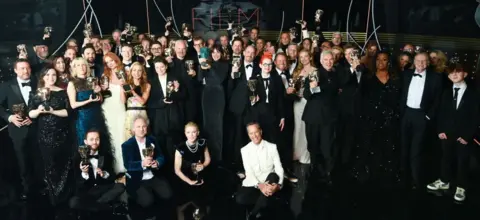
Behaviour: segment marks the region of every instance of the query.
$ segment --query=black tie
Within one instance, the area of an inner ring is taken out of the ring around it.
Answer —
[[[30,86],[30,83],[28,82],[26,83],[21,83],[22,87]]]
[[[89,155],[88,158],[91,159],[93,158],[98,160],[99,157],[98,154],[96,155]]]
[[[251,68],[252,68],[252,64],[248,64],[247,66],[246,64],[246,69]]]
[[[266,87],[264,88],[268,89],[270,81],[270,78],[263,78],[264,83],[265,81],[265,85]]]
[[[414,72],[413,77],[418,77],[422,78],[422,75],[415,73]]]
[[[457,109],[457,103],[458,95],[458,91],[461,89],[459,88],[454,88],[454,92],[453,103],[452,103],[455,109]]]

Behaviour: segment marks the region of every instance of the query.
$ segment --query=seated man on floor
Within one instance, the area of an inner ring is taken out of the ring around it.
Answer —
[[[243,180],[242,186],[237,193],[236,200],[239,205],[255,205],[249,215],[249,219],[253,219],[260,218],[262,209],[263,210],[270,205],[269,200],[270,202],[281,188],[284,177],[284,173],[279,156],[276,145],[262,139],[262,131],[258,123],[251,123],[247,125],[247,132],[251,142],[241,149],[241,153],[246,176],[245,180]]]
[[[85,146],[79,146],[79,152],[85,149],[86,155],[78,153],[74,157],[73,161],[75,169],[76,185],[77,187],[76,194],[70,201],[70,207],[73,209],[97,212],[111,209],[114,208],[114,214],[125,214],[126,210],[124,204],[118,202],[121,194],[125,192],[125,187],[124,183],[116,182],[113,170],[113,153],[110,146],[101,146],[100,133],[96,130],[92,129],[87,131],[84,140]]]
[[[174,212],[172,205],[173,192],[165,177],[159,175],[159,168],[161,168],[165,160],[160,148],[153,137],[147,136],[148,120],[140,115],[133,119],[132,131],[134,136],[122,144],[122,148],[124,165],[130,178],[127,178],[127,193],[143,208],[147,208],[146,212],[139,213],[148,218],[154,217],[160,212],[165,219],[170,219],[168,215],[172,215]],[[157,212],[153,205],[155,200],[155,196],[159,197],[162,201],[161,210]]]

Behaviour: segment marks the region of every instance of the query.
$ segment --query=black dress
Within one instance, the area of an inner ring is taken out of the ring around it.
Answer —
[[[202,180],[205,182],[199,186],[192,186],[188,184],[181,180],[180,188],[182,197],[190,201],[194,201],[198,205],[205,203],[206,190],[208,181],[208,178],[205,172],[208,172],[208,168],[195,175],[192,169],[192,164],[200,162],[203,163],[205,159],[204,152],[208,142],[204,139],[199,139],[197,142],[198,149],[192,150],[187,146],[186,142],[179,144],[176,149],[182,156],[182,163],[181,170],[183,174],[192,180]]]
[[[45,182],[47,187],[48,194],[53,205],[55,205],[66,202],[73,191],[72,159],[74,154],[74,139],[72,135],[72,125],[69,117],[59,117],[52,114],[40,114],[36,120],[38,125],[37,142],[44,161]],[[65,90],[59,91],[52,91],[50,96],[49,105],[53,110],[69,109],[68,99]],[[29,106],[31,110],[37,109],[41,102],[36,98],[31,98]]]
[[[211,151],[211,156],[214,161],[221,161],[223,152],[223,123],[225,107],[225,94],[223,84],[226,79],[228,72],[228,63],[219,61],[217,62],[212,62],[210,70],[204,70],[200,69],[198,79],[202,81],[205,80],[202,97],[203,126],[203,130],[206,138],[209,140],[209,148]]]
[[[383,186],[392,186],[399,182],[400,145],[399,141],[400,123],[399,102],[401,93],[400,88],[400,80],[392,77],[384,84],[375,76],[365,80],[361,93],[361,100],[359,108],[360,111],[358,115],[356,145],[354,157],[353,177],[363,183],[367,182],[379,184]]]

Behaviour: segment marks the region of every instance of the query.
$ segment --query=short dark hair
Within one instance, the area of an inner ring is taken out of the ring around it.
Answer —
[[[232,47],[233,45],[236,41],[237,41],[241,43],[242,47],[243,47],[244,42],[243,41],[241,38],[237,37],[235,38],[234,38],[232,42]]]
[[[275,57],[275,62],[279,56],[285,56],[283,57],[288,58],[287,54],[283,52],[278,52],[280,53],[277,53]]]
[[[168,61],[162,57],[158,57],[154,59],[153,59],[152,63],[153,63],[154,66],[156,63],[162,63],[168,67]]]
[[[202,40],[200,41],[204,42],[204,39],[200,36],[194,36],[193,39],[193,41],[197,41]]]
[[[446,71],[449,74],[455,72],[466,72],[463,64],[459,63],[451,63],[447,66]]]
[[[260,124],[258,122],[252,121],[254,122],[250,122],[246,125],[246,129],[248,129],[248,127],[253,126],[258,126],[256,127],[260,130],[262,130]]]
[[[86,46],[82,48],[82,54],[84,54],[87,49],[92,49],[95,53],[95,49],[93,45],[94,44],[89,43],[85,45]]]
[[[257,30],[258,34],[260,32],[260,28],[256,26],[255,26],[251,28],[251,32],[253,30]]]
[[[26,59],[20,58],[22,59],[18,59],[15,61],[13,67],[14,65],[14,69],[16,69],[18,63],[20,63],[25,62],[30,64],[28,60]]]
[[[343,46],[343,50],[346,51],[348,49],[355,49],[356,48],[353,44],[349,43],[348,43]]]
[[[100,130],[95,128],[92,128],[86,131],[84,136],[84,140],[87,140],[88,134],[92,133],[96,133],[100,135],[98,136],[102,136],[99,134],[101,134]]]

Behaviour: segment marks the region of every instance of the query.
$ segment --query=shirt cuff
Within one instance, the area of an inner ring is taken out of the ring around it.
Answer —
[[[8,118],[8,122],[11,123],[12,121],[12,117],[15,115],[10,115]]]
[[[321,91],[321,90],[319,86],[312,88],[310,88],[310,92],[313,94],[322,92]]]
[[[103,179],[105,179],[109,178],[110,174],[106,171],[103,171]]]
[[[84,179],[87,180],[89,179],[89,174],[87,173],[83,173],[82,171],[82,174],[81,174]]]

